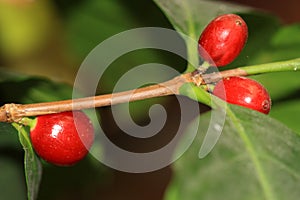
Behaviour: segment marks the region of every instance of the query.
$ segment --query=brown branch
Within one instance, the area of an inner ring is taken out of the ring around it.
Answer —
[[[222,79],[234,76],[247,76],[248,74],[243,70],[239,68],[235,68],[237,69],[233,69],[220,72],[216,72],[208,74],[203,74],[202,77],[204,81],[206,84],[211,83],[217,82]]]
[[[79,110],[97,107],[101,107],[106,106],[146,99],[155,97],[179,94],[179,88],[185,83],[193,83],[196,85],[206,84],[216,82],[221,79],[231,76],[245,76],[248,74],[246,72],[240,69],[236,69],[232,70],[229,70],[218,73],[205,74],[201,75],[197,70],[191,73],[184,74],[176,77],[168,81],[162,83],[149,86],[142,88],[116,93],[83,98],[59,101],[41,103],[27,104],[16,104],[12,103],[3,105],[0,109],[0,122],[19,122],[23,117],[34,116],[56,113],[67,111],[75,110]]]

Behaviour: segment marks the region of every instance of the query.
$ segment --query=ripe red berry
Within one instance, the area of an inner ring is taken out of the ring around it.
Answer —
[[[204,60],[209,61],[213,61],[217,67],[228,65],[230,63],[238,56],[245,45],[248,37],[248,28],[244,20],[240,16],[233,14],[226,14],[218,17],[211,21],[204,30],[201,35],[198,41],[199,47],[199,54]]]
[[[239,105],[267,114],[269,113],[271,106],[271,100],[269,95],[267,91],[261,84],[254,80],[244,77],[230,77],[218,82],[213,90],[213,94],[230,103]]]
[[[87,155],[88,151],[92,144],[94,139],[94,129],[89,119],[83,112],[79,111],[73,112],[64,112],[56,114],[52,114],[39,116],[38,115],[35,127],[33,127],[30,133],[30,136],[33,147],[38,155],[45,160],[50,163],[57,165],[72,165],[80,161]]]

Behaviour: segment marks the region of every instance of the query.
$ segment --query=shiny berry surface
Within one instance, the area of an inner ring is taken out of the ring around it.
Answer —
[[[92,144],[94,139],[94,129],[89,119],[83,112],[79,111],[73,112],[65,112],[61,113],[38,116],[35,127],[32,128],[30,132],[30,136],[33,147],[37,154],[46,161],[53,164],[62,166],[67,165],[72,165],[80,161],[87,155],[88,151]]]
[[[244,47],[248,37],[248,28],[244,20],[240,16],[233,14],[226,14],[218,17],[211,21],[204,30],[201,35],[198,41],[199,47],[199,53],[202,58],[207,61],[213,61],[216,66],[219,67],[227,65],[233,61],[240,53]]]
[[[244,77],[230,77],[218,82],[213,90],[213,94],[230,103],[239,105],[267,114],[269,113],[271,106],[271,100],[269,95],[267,91],[261,84],[254,80]]]

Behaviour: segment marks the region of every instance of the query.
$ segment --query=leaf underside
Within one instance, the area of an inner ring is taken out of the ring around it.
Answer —
[[[40,183],[42,175],[42,166],[40,161],[33,149],[31,143],[29,136],[29,131],[27,127],[23,127],[19,125],[15,124],[13,125],[18,129],[20,142],[23,147],[25,153],[24,158],[24,162],[25,176],[27,187],[27,196],[29,200],[32,200],[37,199],[39,188]]]
[[[300,137],[295,133],[277,121],[255,111],[250,110],[237,106],[230,105],[221,136],[210,154],[202,159],[197,158],[198,153],[209,124],[211,117],[210,112],[199,117],[200,123],[197,137],[192,145],[174,165],[174,176],[166,195],[167,200],[187,199],[191,200],[198,199],[250,199],[288,199],[298,199],[300,192],[298,188],[300,183]]]

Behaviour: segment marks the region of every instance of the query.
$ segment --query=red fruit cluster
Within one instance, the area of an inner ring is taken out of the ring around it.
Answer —
[[[213,90],[213,94],[230,103],[235,104],[249,108],[267,114],[269,113],[271,106],[271,99],[267,91],[261,84],[254,80],[244,77],[230,77],[218,82]]]
[[[240,16],[233,14],[225,14],[216,18],[209,23],[202,33],[198,41],[199,47],[198,49],[200,57],[218,67],[224,66],[230,63],[239,55],[246,43],[248,36],[248,29],[246,23]],[[242,106],[267,114],[269,113],[271,106],[271,100],[267,90],[259,83],[246,77],[230,77],[218,82],[213,90],[213,94],[230,103]]]
[[[202,58],[207,61],[213,61],[216,66],[218,67],[227,65],[233,61],[240,53],[245,45],[248,37],[248,29],[246,24],[244,20],[240,16],[233,14],[225,14],[227,15],[222,15],[216,18],[209,23],[202,33],[198,41],[199,45],[199,53]]]
[[[38,116],[35,127],[34,126],[30,132],[30,136],[33,147],[38,155],[46,161],[53,164],[63,166],[68,165],[72,165],[80,161],[87,155],[88,151],[92,144],[94,140],[94,129],[89,119],[83,112],[79,111],[74,112],[65,112],[53,114]]]

